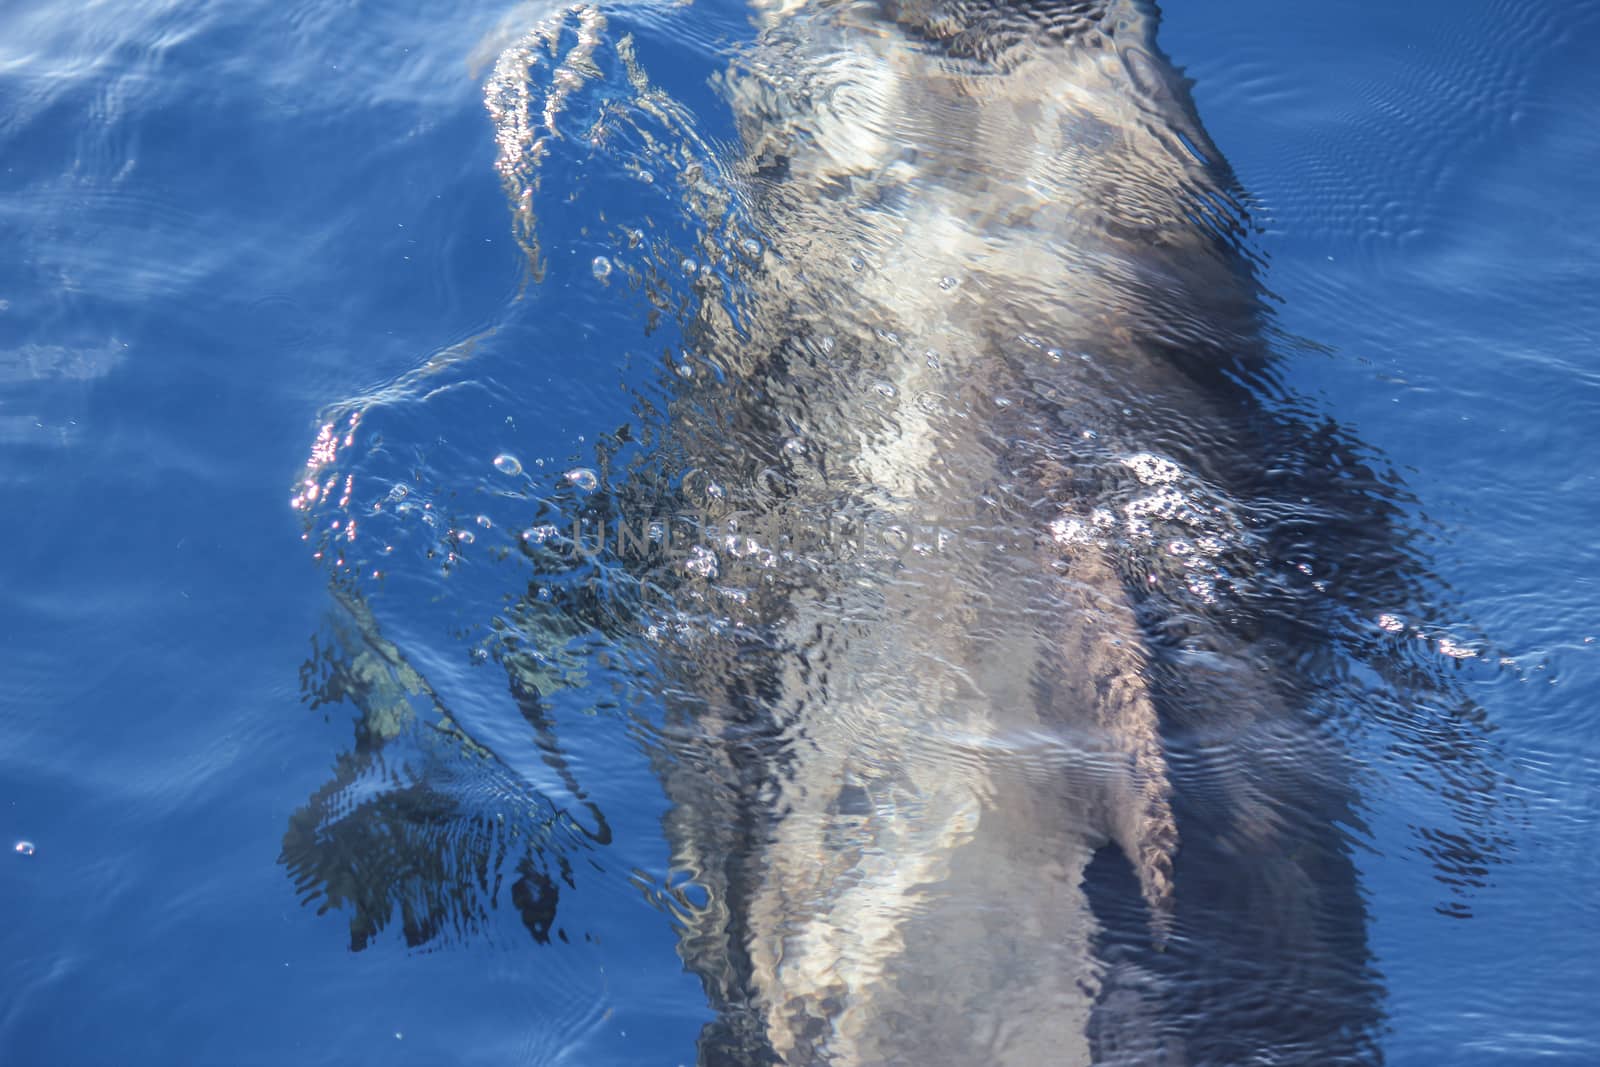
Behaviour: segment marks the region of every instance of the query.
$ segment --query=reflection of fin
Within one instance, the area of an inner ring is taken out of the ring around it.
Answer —
[[[1143,637],[1117,574],[1099,550],[1084,545],[1067,559],[1065,651],[1069,663],[1082,669],[1099,726],[1128,759],[1128,775],[1117,780],[1107,804],[1108,830],[1135,870],[1158,940],[1166,939],[1173,908],[1173,866],[1178,840],[1167,765],[1143,647]]]
[[[548,944],[556,913],[559,891],[555,882],[534,864],[529,857],[524,856],[517,867],[519,878],[512,886],[511,898],[525,926],[538,944]],[[558,930],[557,935],[566,941],[566,935]]]
[[[612,833],[604,814],[579,783],[556,738],[554,721],[549,714],[537,686],[528,680],[528,675],[521,671],[515,657],[508,657],[507,665],[511,693],[524,719],[535,731],[537,743],[544,763],[557,773],[563,786],[589,811],[594,821],[594,830],[577,827],[599,845],[611,844]]]
[[[458,936],[484,923],[494,896],[480,892],[477,871],[506,846],[492,821],[463,810],[454,798],[415,781],[394,781],[396,770],[377,758],[348,754],[341,755],[334,777],[291,817],[278,861],[286,867],[306,905],[319,900],[318,913],[348,910],[351,951],[365,949],[394,919],[396,911],[406,945],[417,948],[451,931]]]
[[[336,581],[332,641],[313,640],[315,652],[301,673],[307,699],[313,706],[350,703],[358,710],[355,748],[338,756],[333,776],[290,819],[279,858],[306,904],[317,902],[318,912],[348,911],[351,950],[361,950],[397,920],[406,945],[414,948],[484,933],[509,881],[509,900],[536,943],[567,937],[555,924],[560,881],[572,885],[571,852],[610,839],[605,821],[593,804],[587,804],[600,830],[589,830],[528,785],[456,724],[427,680],[408,663],[401,650],[385,637],[364,598]],[[541,731],[541,745],[565,768],[549,727]],[[577,792],[569,770],[562,779]]]
[[[425,724],[446,736],[466,753],[489,757],[491,753],[462,730],[426,679],[414,669],[399,648],[384,636],[364,597],[336,581],[329,585],[336,601],[346,612],[356,634],[348,634],[348,627],[340,625],[340,644],[345,646],[346,660],[333,666],[343,677],[343,684],[334,686],[335,697],[348,696],[362,712],[359,727],[362,743],[380,746],[394,739],[419,720],[413,698],[427,701],[437,717]]]

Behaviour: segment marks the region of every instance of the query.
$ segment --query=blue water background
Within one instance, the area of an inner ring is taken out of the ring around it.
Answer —
[[[298,672],[330,609],[326,568],[313,559],[289,499],[326,406],[386,382],[474,336],[520,406],[493,428],[452,424],[444,404],[410,438],[469,442],[487,480],[495,447],[565,463],[629,417],[620,337],[638,335],[631,309],[591,277],[583,238],[553,221],[551,278],[530,291],[498,179],[481,87],[496,51],[540,10],[501,3],[201,2],[62,4],[9,0],[0,13],[0,485],[9,534],[0,582],[0,1063],[685,1063],[707,1013],[697,980],[682,971],[669,918],[645,888],[667,874],[660,790],[640,750],[613,724],[564,735],[574,770],[604,801],[617,835],[560,905],[573,943],[536,947],[511,917],[481,936],[410,952],[393,932],[353,954],[342,917],[302,906],[277,859],[288,815],[322,784],[350,735],[348,715],[307,710]],[[1389,989],[1387,1055],[1396,1064],[1600,1063],[1600,863],[1594,846],[1600,819],[1600,479],[1600,126],[1600,4],[1209,3],[1168,3],[1163,47],[1194,78],[1201,115],[1253,198],[1281,328],[1299,344],[1288,376],[1401,470],[1438,533],[1432,567],[1460,602],[1439,632],[1482,633],[1515,667],[1464,666],[1507,775],[1506,854],[1461,919],[1440,914],[1441,888],[1412,831],[1439,801],[1375,751],[1362,785],[1372,837],[1360,861],[1377,964]],[[706,81],[725,64],[718,44],[749,34],[740,8],[721,2],[634,23],[647,69],[720,142],[734,133]],[[473,700],[464,647],[422,637],[434,683]],[[423,587],[448,580],[419,568],[401,578]]]

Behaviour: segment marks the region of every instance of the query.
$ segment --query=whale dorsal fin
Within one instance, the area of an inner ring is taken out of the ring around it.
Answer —
[[[1075,545],[1065,560],[1063,652],[1078,678],[1076,698],[1088,703],[1094,726],[1125,760],[1125,772],[1110,777],[1103,796],[1105,829],[1131,862],[1152,917],[1152,933],[1163,943],[1170,929],[1174,899],[1173,865],[1179,838],[1171,803],[1171,785],[1156,707],[1151,690],[1144,639],[1120,578],[1104,550],[1097,545]]]

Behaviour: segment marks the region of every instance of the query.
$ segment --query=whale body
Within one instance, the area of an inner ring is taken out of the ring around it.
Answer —
[[[724,496],[745,487],[743,551],[716,552],[711,611],[732,628],[665,651],[674,737],[661,760],[677,862],[710,890],[711,906],[685,932],[684,954],[723,1014],[702,1040],[702,1062],[812,1064],[1059,1064],[1221,1062],[1306,1038],[1238,1029],[1235,1048],[1200,1013],[1239,1020],[1237,998],[1279,998],[1242,1014],[1300,1016],[1332,990],[1319,1055],[1356,1057],[1367,1012],[1360,910],[1338,835],[1283,819],[1284,804],[1343,805],[1338,754],[1306,724],[1232,586],[1249,581],[1251,483],[1266,451],[1249,382],[1268,361],[1234,182],[1196,117],[1185,83],[1155,45],[1151,5],[1110,0],[1078,3],[779,4],[763,10],[764,34],[722,82],[740,127],[759,264],[746,274],[738,316],[706,315],[691,339],[738,383],[687,403],[675,435],[687,465]],[[1208,1005],[1195,990],[1230,970],[1257,979]],[[1213,874],[1185,875],[1225,856],[1245,869],[1220,893]],[[1186,781],[1208,810],[1187,830],[1181,793]],[[1231,931],[1220,960],[1216,938],[1231,921],[1271,932]]]
[[[354,749],[291,822],[282,858],[309,902],[351,910],[351,946],[360,949],[395,919],[412,945],[480,928],[504,894],[536,942],[568,941],[556,906],[613,833],[558,737],[559,707],[584,705],[583,728],[628,705],[663,789],[672,868],[695,892],[670,891],[680,954],[715,1011],[697,1049],[702,1064],[1362,1064],[1380,1062],[1381,999],[1352,852],[1362,833],[1339,701],[1382,711],[1421,693],[1440,708],[1424,745],[1454,798],[1470,795],[1478,721],[1384,613],[1426,602],[1426,578],[1405,543],[1405,493],[1361,444],[1284,388],[1245,198],[1156,37],[1158,13],[1149,0],[759,0],[756,35],[715,83],[739,132],[732,147],[702,138],[689,111],[651,84],[631,42],[587,4],[551,16],[504,52],[486,91],[517,235],[538,277],[546,267],[535,214],[581,191],[540,185],[547,161],[578,158],[591,177],[641,179],[697,232],[674,246],[668,217],[628,230],[588,280],[647,297],[646,335],[670,318],[683,352],[639,406],[638,430],[603,437],[594,462],[534,491],[539,517],[510,545],[440,542],[441,557],[509,561],[521,568],[478,653],[502,666],[519,719],[477,735],[381,626],[350,573],[333,582],[342,622],[303,671],[312,706],[348,699],[361,708]],[[296,498],[355,571],[373,563],[353,529],[432,518],[344,455],[371,432],[369,458],[386,455],[366,415],[443,394],[472,354],[469,342],[327,418]],[[522,727],[550,774],[539,788],[495,748]],[[1454,874],[1481,866],[1483,841],[1449,838]]]

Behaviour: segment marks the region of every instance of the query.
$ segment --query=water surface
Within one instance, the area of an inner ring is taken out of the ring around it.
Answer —
[[[8,908],[0,1045],[8,1062],[690,1062],[713,1009],[679,943],[707,891],[674,862],[668,709],[657,699],[660,661],[607,634],[627,568],[585,601],[603,567],[559,567],[523,552],[522,532],[593,505],[584,471],[674,470],[666,403],[716,363],[685,358],[684,308],[704,267],[735,291],[771,243],[715,168],[741,153],[727,75],[757,38],[744,10],[728,5],[614,12],[596,46],[600,72],[572,94],[569,129],[612,115],[616,137],[593,151],[573,136],[537,163],[537,200],[522,215],[484,92],[500,58],[549,13],[537,5],[225,5],[184,2],[68,10],[19,2],[0,15],[5,261],[0,270],[0,470],[17,532],[5,564],[4,776],[8,854],[0,889]],[[1419,683],[1375,680],[1350,653],[1327,712],[1349,761],[1355,811],[1339,832],[1365,916],[1377,1048],[1389,1062],[1589,1062],[1597,1058],[1593,832],[1600,754],[1587,703],[1596,678],[1592,453],[1597,399],[1591,174],[1600,160],[1582,103],[1594,96],[1592,4],[1391,9],[1342,2],[1285,19],[1264,4],[1166,6],[1161,46],[1189,75],[1203,125],[1236,173],[1278,370],[1261,404],[1356,442],[1424,597],[1363,618]],[[350,682],[391,653],[427,682],[404,703],[444,729],[357,738],[351,725],[374,701]],[[412,832],[391,855],[433,857],[420,873],[361,869],[329,909],[329,880],[372,852],[374,826]],[[506,670],[505,632],[545,633],[577,618],[564,659]],[[333,841],[296,852],[295,819],[320,799]],[[545,61],[512,78],[542,100],[556,67]],[[632,83],[617,44],[628,31],[651,93]],[[307,505],[308,459],[334,492]],[[843,425],[821,422],[825,452],[843,447]],[[668,299],[653,317],[632,277]],[[544,279],[529,277],[535,237]]]

